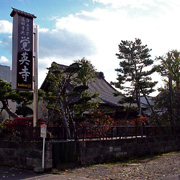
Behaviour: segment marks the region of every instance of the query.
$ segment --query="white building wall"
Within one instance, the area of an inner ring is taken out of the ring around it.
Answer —
[[[10,67],[6,66],[0,65],[0,78],[7,82],[11,82],[12,78],[12,70],[11,72]],[[42,102],[39,102],[38,105],[38,118],[42,118],[43,120],[47,120],[47,116],[48,112],[46,108],[45,109],[46,105]],[[11,100],[8,101],[10,109],[14,112],[16,111],[16,106],[17,106],[16,102],[12,102]],[[2,116],[3,120],[10,117],[9,116],[9,115],[4,109],[1,114],[0,119]],[[32,104],[30,105],[28,106],[33,109],[33,104]],[[2,104],[0,101],[0,108],[2,108]],[[32,114],[31,116],[33,116]],[[1,118],[0,120],[1,122]]]
[[[16,103],[11,101],[12,100],[8,100],[8,103],[10,108],[12,112],[15,112],[16,110]],[[10,118],[8,113],[4,110],[3,110],[1,115],[2,115],[3,120],[9,118]],[[1,109],[3,105],[2,104],[0,101],[0,109]]]
[[[11,82],[12,78],[11,72],[12,73],[9,66],[6,66],[0,65],[0,78],[7,82]]]
[[[11,71],[9,66],[0,65],[0,78],[5,81],[7,82],[11,82],[12,78],[12,71]],[[10,109],[14,112],[15,112],[16,108],[16,103],[11,101],[11,100],[8,101]],[[9,117],[8,113],[4,110],[3,109],[1,116],[2,114],[2,118],[4,119],[9,118]],[[2,104],[0,101],[0,108],[2,108]]]

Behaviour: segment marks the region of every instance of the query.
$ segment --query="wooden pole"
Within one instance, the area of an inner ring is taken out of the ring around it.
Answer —
[[[38,50],[39,44],[39,38],[38,29],[38,25],[35,25],[34,28],[34,80],[33,78],[34,84],[34,88],[33,103],[33,127],[36,127],[37,123],[38,115],[38,55],[39,51],[38,53],[39,48]]]

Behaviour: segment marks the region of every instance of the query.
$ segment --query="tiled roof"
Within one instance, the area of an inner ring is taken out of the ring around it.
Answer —
[[[97,73],[96,78],[92,79],[89,84],[89,90],[94,93],[99,93],[99,97],[94,100],[96,100],[100,101],[102,104],[106,104],[112,106],[119,106],[118,101],[119,101],[121,97],[120,96],[116,97],[112,94],[118,91],[114,88],[106,81],[102,72],[98,72],[100,73]],[[47,84],[46,83],[46,78],[41,86],[41,89],[46,89]],[[61,69],[64,69],[68,67],[66,66],[52,62],[60,66]]]
[[[90,91],[95,93],[96,92],[100,94],[98,98],[96,99],[101,101],[101,103],[106,104],[113,106],[119,106],[118,101],[120,100],[120,96],[116,97],[114,95],[115,91],[116,92],[118,91],[112,87],[102,76],[98,76],[98,74],[95,79],[91,80],[91,82],[89,84],[89,89]]]
[[[36,16],[32,14],[28,13],[24,11],[19,10],[14,8],[11,9],[13,9],[10,15],[12,18],[15,14],[16,12],[17,14],[31,18],[36,18]]]

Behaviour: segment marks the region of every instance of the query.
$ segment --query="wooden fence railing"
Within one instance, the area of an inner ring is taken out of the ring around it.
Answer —
[[[50,141],[57,140],[65,140],[69,139],[74,140],[82,140],[99,139],[104,140],[102,139],[118,138],[116,139],[125,138],[138,138],[142,137],[146,138],[151,137],[175,136],[180,136],[180,126],[89,126],[81,127],[80,126],[73,128],[69,128],[71,135],[69,138],[67,135],[67,129],[64,127],[48,127],[47,130],[47,136],[46,140]],[[35,127],[37,128],[31,127],[22,128],[16,127],[12,127],[14,128],[4,129],[0,129],[0,140],[19,140],[23,141],[27,140],[32,141],[37,140],[41,140],[40,133],[40,127]]]

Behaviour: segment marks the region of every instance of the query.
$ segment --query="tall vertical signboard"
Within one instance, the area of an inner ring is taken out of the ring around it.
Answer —
[[[13,19],[13,43],[12,64],[12,89],[23,90],[32,90],[33,88],[33,37],[33,19],[37,17],[32,14],[30,14],[23,11],[18,10],[14,8],[11,9],[13,9],[10,15]]]

